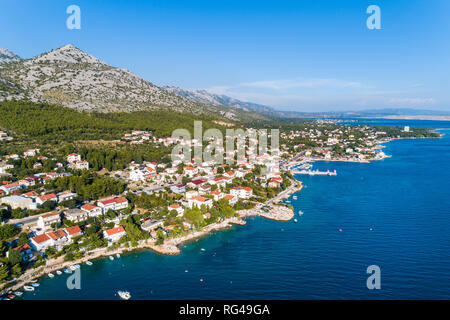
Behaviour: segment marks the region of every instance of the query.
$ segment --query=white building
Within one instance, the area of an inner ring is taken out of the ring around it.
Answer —
[[[112,242],[118,241],[120,238],[126,234],[125,229],[121,226],[106,230],[103,233],[105,239]]]
[[[213,203],[211,199],[200,196],[196,196],[188,200],[188,207],[191,208],[196,207],[201,208],[202,205],[204,205],[209,208],[212,207]]]
[[[69,154],[67,158],[67,161],[72,164],[77,163],[75,162],[81,161],[81,155],[73,153],[71,154]]]
[[[102,215],[103,213],[103,209],[100,207],[87,203],[89,204],[85,204],[79,208],[87,213],[89,217],[97,217]]]
[[[248,199],[252,197],[253,195],[253,190],[249,187],[235,187],[230,190],[230,194],[242,199]]]
[[[39,228],[44,229],[51,226],[51,224],[56,223],[58,223],[58,225],[61,221],[60,214],[59,212],[51,212],[40,216],[38,219],[38,220],[37,224]]]

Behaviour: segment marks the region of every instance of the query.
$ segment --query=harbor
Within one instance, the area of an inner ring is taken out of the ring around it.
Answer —
[[[337,176],[337,172],[336,170],[332,171],[328,170],[327,171],[311,170],[292,170],[291,172],[292,174],[307,175],[313,176],[318,175]]]

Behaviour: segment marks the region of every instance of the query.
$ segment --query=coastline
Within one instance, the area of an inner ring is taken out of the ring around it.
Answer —
[[[93,260],[107,257],[118,254],[129,253],[139,250],[150,250],[156,253],[166,255],[178,255],[182,252],[179,246],[210,234],[213,232],[229,228],[235,225],[246,225],[245,217],[258,216],[277,221],[288,221],[292,219],[295,213],[292,209],[282,206],[277,206],[268,212],[261,211],[261,204],[252,209],[236,211],[240,217],[233,217],[217,223],[210,224],[202,229],[177,238],[166,239],[162,245],[156,245],[154,240],[141,240],[136,247],[129,248],[123,247],[113,250],[108,250],[108,247],[95,249],[85,256],[79,259],[71,261],[65,261],[63,256],[56,259],[51,259],[47,261],[46,265],[33,269],[28,270],[18,278],[9,282],[5,283],[0,286],[0,290],[9,290],[16,291],[24,286],[59,270],[69,268],[74,265],[81,264]],[[271,203],[278,199],[289,198],[290,195],[301,190],[303,186],[297,179],[294,184],[274,198],[267,201],[266,203]]]

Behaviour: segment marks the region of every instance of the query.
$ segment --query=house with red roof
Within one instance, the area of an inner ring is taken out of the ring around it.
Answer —
[[[71,227],[65,228],[64,230],[66,233],[69,240],[71,240],[75,237],[82,235],[83,233],[80,227],[78,226],[73,226]]]
[[[197,197],[193,197],[188,200],[188,207],[191,208],[196,207],[201,208],[202,205],[204,205],[209,208],[212,207],[213,204],[212,199],[203,197],[201,196],[195,196]]]
[[[55,223],[59,224],[61,221],[60,213],[58,212],[51,212],[40,216],[38,219],[38,220],[37,224],[39,228],[44,229],[49,227],[54,223]]]
[[[224,199],[228,200],[229,204],[232,206],[233,206],[237,203],[238,199],[238,197],[234,195],[228,194],[224,196]]]
[[[13,249],[21,253],[23,262],[24,261],[25,262],[31,261],[30,260],[33,256],[32,250],[31,246],[27,243],[25,244],[17,247]],[[6,253],[8,254],[8,252]],[[6,256],[8,257],[8,255]]]
[[[103,210],[102,208],[92,204],[87,203],[87,204],[82,205],[80,209],[86,212],[87,212],[89,217],[97,217],[102,215],[103,214]]]
[[[103,211],[103,213],[106,213],[109,209],[114,210],[119,210],[124,209],[128,207],[128,200],[124,197],[114,197],[107,199],[98,201],[97,204]]]
[[[50,246],[53,245],[52,239],[47,235],[46,234],[42,234],[34,237],[30,240],[31,246],[35,251],[40,251],[44,250]]]
[[[235,187],[230,190],[230,194],[242,199],[248,199],[253,196],[253,192],[252,188],[248,187]]]
[[[118,227],[112,228],[104,231],[103,234],[104,238],[112,242],[118,241],[122,236],[126,235],[126,232],[124,228],[125,227],[119,226]]]
[[[182,216],[184,212],[183,206],[182,208],[180,205],[176,204],[171,204],[173,205],[169,205],[168,208],[169,212],[173,210],[175,210],[177,212],[178,216]]]
[[[77,161],[81,161],[81,155],[74,153],[72,153],[68,155],[67,160],[69,163],[73,164],[77,162]]]
[[[58,201],[58,199],[56,195],[52,193],[53,194],[49,194],[41,196],[36,198],[36,203],[39,205],[41,205],[47,201],[51,201],[56,202]]]
[[[60,246],[58,245],[62,245],[68,241],[68,237],[66,233],[63,229],[58,229],[58,230],[50,232],[47,233],[47,236],[50,237],[53,243],[53,245]]]

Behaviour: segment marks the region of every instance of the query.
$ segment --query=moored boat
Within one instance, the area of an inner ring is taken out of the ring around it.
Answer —
[[[23,292],[19,291],[15,291],[14,294],[19,297],[23,295]]]
[[[23,289],[26,291],[30,291],[28,292],[33,291],[36,289],[34,287],[26,285],[25,287],[24,285]]]
[[[54,274],[50,273],[49,272],[48,277],[53,278],[54,278]]]
[[[93,263],[90,261],[86,261],[85,264],[89,266],[91,266]]]
[[[118,252],[116,255],[117,258],[120,258],[121,256]]]
[[[119,291],[116,293],[120,296],[119,297],[125,300],[129,300],[131,298],[131,294],[127,291]]]
[[[114,257],[110,256],[109,255],[109,260],[113,261],[114,259]]]
[[[61,275],[62,273],[62,272],[58,270],[59,271],[56,271],[57,276],[58,275]]]
[[[41,285],[37,282],[35,282],[30,285],[34,287],[38,287]]]

